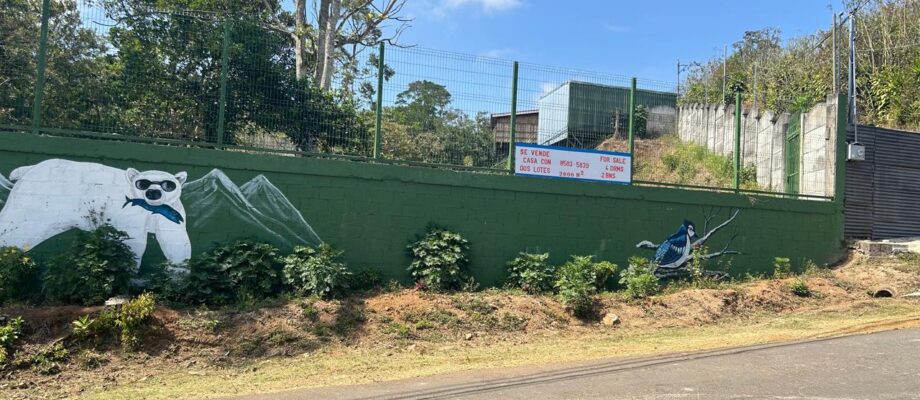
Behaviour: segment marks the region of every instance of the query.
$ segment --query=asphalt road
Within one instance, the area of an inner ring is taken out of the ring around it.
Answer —
[[[595,362],[562,368],[549,366],[516,369],[473,371],[465,373],[364,385],[322,388],[244,397],[239,399],[321,399],[325,400],[384,399],[621,399],[920,399],[920,330],[913,329],[788,344],[760,346],[641,359]]]

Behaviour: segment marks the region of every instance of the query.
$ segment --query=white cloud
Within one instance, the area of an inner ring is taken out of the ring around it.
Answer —
[[[481,57],[494,58],[506,58],[511,56],[517,53],[516,50],[509,48],[502,48],[500,49],[491,49],[486,51],[479,54]]]
[[[629,28],[625,26],[609,23],[608,23],[604,25],[604,29],[610,32],[619,33],[628,32]]]
[[[450,10],[466,6],[473,6],[481,8],[484,12],[489,13],[509,10],[517,7],[521,5],[521,0],[443,0],[441,6],[444,9]]]
[[[555,82],[542,82],[540,85],[540,92],[535,94],[533,101],[535,104],[539,104],[540,99],[560,86],[560,84]]]

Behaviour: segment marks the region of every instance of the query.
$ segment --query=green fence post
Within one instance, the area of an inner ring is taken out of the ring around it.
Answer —
[[[741,101],[742,95],[740,90],[736,90],[735,97],[734,133],[733,165],[734,169],[734,191],[739,193],[740,189],[741,147],[741,118],[742,106]]]
[[[634,146],[635,138],[636,101],[637,78],[633,77],[631,80],[629,99],[628,124],[628,152],[630,155],[631,165],[630,170],[632,175],[635,162]]]
[[[511,108],[509,124],[509,149],[507,167],[509,171],[514,172],[515,149],[516,133],[516,115],[517,103],[518,71],[519,65],[517,61],[513,62],[512,75],[512,87]]]
[[[50,14],[50,0],[43,0],[42,9],[39,46],[36,79],[34,90],[33,112],[32,119],[32,134],[38,134],[41,128],[42,110],[42,105],[47,57],[47,49],[48,33]]]
[[[230,22],[225,20],[223,24],[223,34],[221,56],[220,86],[219,89],[219,110],[217,132],[217,143],[219,148],[224,144],[225,126],[226,118],[227,86],[227,82],[229,70],[229,55],[230,33]]]
[[[383,97],[383,88],[385,69],[384,59],[385,47],[385,42],[379,42],[378,73],[377,92],[375,112],[376,116],[373,156],[375,159],[380,158],[380,154],[382,134],[382,119],[383,107],[382,103]]]

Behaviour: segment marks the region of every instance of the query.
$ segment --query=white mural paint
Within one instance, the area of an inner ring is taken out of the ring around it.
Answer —
[[[125,170],[94,163],[77,162],[59,159],[50,159],[35,165],[15,169],[10,175],[12,187],[0,213],[0,246],[12,246],[29,249],[57,235],[73,228],[90,230],[102,223],[107,223],[128,234],[127,244],[135,254],[138,266],[146,248],[148,233],[153,233],[167,260],[178,264],[191,258],[191,246],[186,229],[186,214],[180,198],[187,175],[184,171],[176,174],[159,171],[139,171],[132,168]]]
[[[1,210],[7,198],[12,187],[12,183],[8,180],[0,173],[0,208]]]
[[[242,232],[243,236],[271,242],[277,245],[288,248],[305,244],[317,247],[322,241],[295,206],[288,200],[286,196],[263,175],[259,175],[238,187],[228,176],[218,169],[214,169],[201,178],[184,185],[184,203],[188,205],[190,230],[196,232],[216,232],[225,231],[227,223]]]

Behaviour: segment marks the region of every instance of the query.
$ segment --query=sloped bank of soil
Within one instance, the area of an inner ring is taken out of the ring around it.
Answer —
[[[541,337],[595,335],[624,331],[637,332],[692,326],[703,326],[766,314],[775,315],[824,309],[843,310],[870,301],[870,291],[885,285],[901,294],[920,288],[920,268],[898,259],[854,260],[834,271],[820,271],[803,277],[719,285],[710,289],[689,288],[639,301],[628,301],[617,293],[600,295],[601,313],[617,314],[619,322],[614,328],[597,321],[574,320],[554,298],[501,291],[471,293],[433,294],[411,290],[366,294],[339,301],[293,300],[251,309],[218,310],[157,308],[152,326],[136,352],[123,353],[115,343],[103,342],[93,347],[75,344],[68,338],[72,321],[98,308],[71,307],[3,308],[3,315],[22,315],[27,324],[17,360],[18,367],[5,370],[0,377],[0,398],[55,398],[75,396],[87,391],[97,392],[114,386],[143,382],[158,375],[180,371],[196,374],[215,372],[231,374],[248,369],[257,369],[264,360],[319,354],[344,354],[357,351],[395,353],[413,351],[422,353],[460,347],[483,347],[501,343],[527,343]],[[71,355],[60,363],[55,374],[24,362],[54,343],[64,343]],[[794,295],[788,287],[791,281],[804,278],[812,294],[806,298]]]

